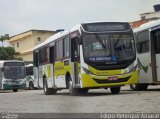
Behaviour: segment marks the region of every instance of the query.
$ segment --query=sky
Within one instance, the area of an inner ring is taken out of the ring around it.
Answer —
[[[54,31],[58,29],[68,29],[75,25],[79,23],[85,22],[104,21],[125,21],[130,22],[140,20],[140,18],[139,14],[149,12],[154,12],[153,5],[158,4],[160,4],[160,0],[0,0],[0,36],[5,34],[9,34],[11,36],[27,31],[32,29],[45,30],[50,30]]]

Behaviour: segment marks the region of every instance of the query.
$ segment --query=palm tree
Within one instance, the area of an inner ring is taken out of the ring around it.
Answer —
[[[5,34],[5,35],[0,37],[0,41],[2,42],[2,46],[3,48],[3,43],[5,40],[9,40],[9,34]]]

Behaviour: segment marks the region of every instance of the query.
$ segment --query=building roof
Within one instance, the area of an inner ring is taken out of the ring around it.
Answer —
[[[10,37],[9,41],[10,43],[18,40],[21,38],[26,37],[33,34],[33,32],[37,32],[48,33],[56,33],[56,31],[43,30],[39,30],[31,29],[33,30],[29,30],[25,32],[20,33],[20,34],[15,35],[11,37]]]
[[[139,14],[141,15],[152,14],[156,12],[147,12],[145,13]]]
[[[10,38],[16,37],[16,36],[30,32],[38,31],[39,32],[51,32],[56,33],[56,31],[44,30],[40,30],[32,29],[18,34],[16,35],[11,36]]]
[[[130,26],[131,25],[133,29],[138,27],[143,24],[149,22],[149,20],[147,19],[142,19],[144,20],[133,21],[135,22],[130,22]]]

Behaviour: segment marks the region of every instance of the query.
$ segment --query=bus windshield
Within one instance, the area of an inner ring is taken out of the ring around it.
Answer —
[[[4,78],[9,79],[21,79],[25,78],[25,74],[26,76],[25,70],[24,63],[20,62],[5,62],[4,65]]]
[[[4,69],[4,78],[9,79],[21,79],[25,78],[25,68],[22,66],[5,66]]]
[[[33,75],[33,66],[27,66],[26,69],[26,75],[28,76]]]
[[[83,37],[84,55],[85,59],[86,59],[92,62],[105,62],[110,64],[119,62],[120,61],[124,61],[132,59],[135,55],[134,40],[132,35],[128,34],[124,34],[120,33],[122,34],[104,34],[106,35],[98,34],[89,34]]]

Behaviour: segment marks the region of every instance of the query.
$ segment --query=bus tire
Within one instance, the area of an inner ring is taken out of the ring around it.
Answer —
[[[148,84],[132,84],[130,85],[130,89],[131,89],[135,91],[143,91],[147,90],[148,86]]]
[[[69,85],[68,83],[69,87],[69,92],[71,96],[77,96],[79,93],[79,89],[78,88],[74,88],[73,86],[73,82],[70,76],[69,79]]]
[[[81,94],[87,94],[89,90],[88,88],[80,88],[79,91]]]
[[[29,84],[29,90],[33,90],[34,89],[34,85],[32,81],[30,81]]]
[[[58,91],[52,88],[48,88],[47,80],[45,79],[43,79],[43,86],[44,94],[47,95],[56,94],[57,92]]]
[[[121,87],[111,87],[110,89],[112,94],[119,94],[120,92]]]
[[[17,92],[19,90],[17,89],[13,89],[13,92]]]

